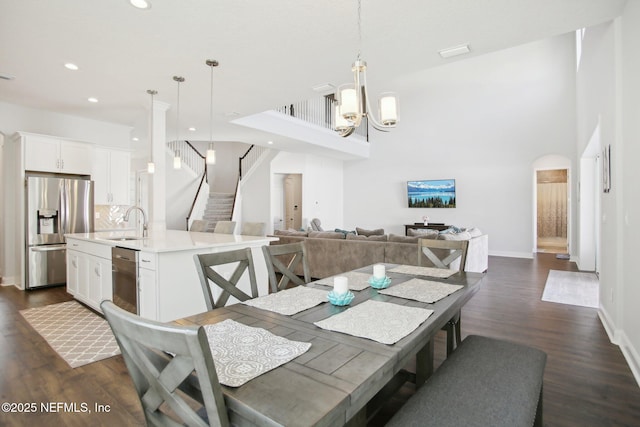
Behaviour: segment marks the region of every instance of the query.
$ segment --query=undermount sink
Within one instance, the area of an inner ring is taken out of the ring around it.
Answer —
[[[135,236],[134,236],[122,236],[120,237],[106,238],[106,240],[119,241],[141,240],[143,239],[143,237]]]

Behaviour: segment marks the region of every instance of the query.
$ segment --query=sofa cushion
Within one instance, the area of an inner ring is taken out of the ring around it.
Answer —
[[[333,231],[311,231],[307,234],[309,238],[316,238],[337,239],[344,239],[345,237],[346,236],[342,233]]]
[[[367,236],[363,235],[347,234],[346,237],[347,240],[362,240],[375,241],[379,241],[384,242],[388,240],[387,235],[373,235]]]
[[[431,239],[437,239],[437,238],[439,234],[438,230],[430,229],[411,229],[411,228],[407,230],[408,237],[409,236],[414,236],[422,238]]]
[[[308,233],[303,231],[291,230],[275,230],[273,235],[279,236],[277,235],[286,236],[294,236],[307,237]]]
[[[439,235],[437,239],[444,240],[468,240],[472,238],[471,234],[467,231],[462,231],[464,232],[454,233],[444,233]]]
[[[475,237],[481,236],[482,234],[481,230],[477,228],[473,227],[475,228],[471,228],[467,229],[467,232],[469,232],[472,238]]]
[[[384,229],[380,228],[380,229],[369,230],[357,227],[356,226],[356,231],[357,235],[367,236],[378,235],[384,235]]]
[[[424,238],[427,236],[404,236],[392,234],[389,234],[388,239],[389,242],[410,243],[417,243],[420,238]]]

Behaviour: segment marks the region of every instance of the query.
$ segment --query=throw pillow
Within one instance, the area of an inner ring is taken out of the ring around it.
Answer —
[[[384,229],[380,228],[380,229],[369,230],[357,227],[356,228],[356,234],[359,235],[365,236],[380,235],[384,235]]]
[[[345,230],[337,228],[333,231],[338,232],[339,232],[345,235],[346,236],[348,234],[356,234],[355,230]]]
[[[428,239],[437,239],[438,234],[439,234],[438,230],[430,229],[409,229],[407,233],[408,233],[408,236],[415,236]]]
[[[440,240],[467,240],[471,239],[471,234],[466,231],[462,231],[464,232],[456,233],[450,233],[440,234],[439,237]]]
[[[474,228],[467,229],[467,230],[471,236],[472,237],[477,237],[482,235],[482,233],[480,229],[474,227]]]
[[[408,243],[417,243],[420,238],[432,238],[427,235],[419,236],[404,236],[392,234],[389,234],[388,240],[389,242]],[[436,235],[437,237],[437,232]]]

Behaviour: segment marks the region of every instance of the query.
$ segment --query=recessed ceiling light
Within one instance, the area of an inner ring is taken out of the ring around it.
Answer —
[[[468,44],[463,44],[465,45],[461,45],[448,48],[439,51],[440,56],[443,58],[448,58],[468,53],[470,52],[470,49]]]
[[[196,131],[196,128],[194,127],[189,127],[188,130],[192,132]]]
[[[98,101],[98,99],[94,97],[90,97],[89,96],[88,101],[92,103],[97,103]]]
[[[151,2],[146,0],[129,0],[129,3],[133,6],[139,9],[150,9],[151,7]]]
[[[133,136],[132,141],[136,142],[139,141],[139,138],[137,137],[134,137]]]
[[[72,63],[65,63],[64,65],[67,69],[75,71],[79,69],[79,68],[76,64]]]
[[[270,145],[274,144],[273,143],[273,141],[269,140],[267,143]]]

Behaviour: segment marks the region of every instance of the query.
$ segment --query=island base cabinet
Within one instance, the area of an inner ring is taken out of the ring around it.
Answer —
[[[144,268],[139,268],[138,287],[139,296],[138,294],[139,316],[153,320],[158,320],[157,298],[156,271]]]
[[[74,249],[67,249],[67,291],[78,300],[95,310],[101,312],[100,305],[104,299],[112,300],[112,282],[111,259],[95,255],[91,253],[98,253],[103,256],[106,246],[102,245],[96,245],[85,242],[77,242],[73,241],[68,243],[68,248],[76,248]]]

